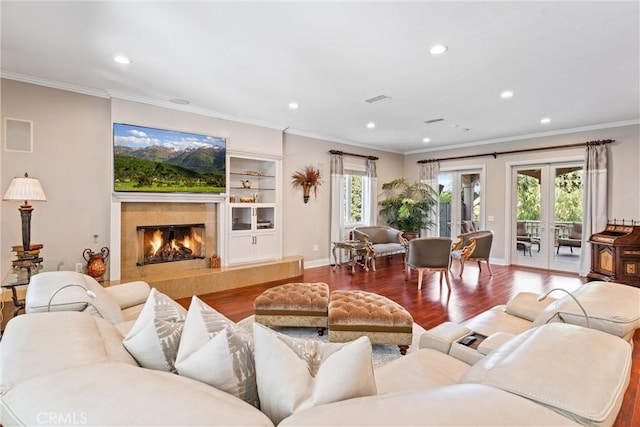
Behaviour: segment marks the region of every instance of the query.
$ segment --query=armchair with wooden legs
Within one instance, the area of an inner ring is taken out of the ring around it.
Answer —
[[[464,265],[467,260],[477,261],[481,272],[481,261],[485,261],[490,275],[492,277],[492,272],[489,260],[493,236],[493,232],[489,230],[482,230],[458,235],[456,242],[452,244],[451,259],[458,259],[460,263],[460,276],[461,278],[464,270]]]
[[[451,287],[449,278],[449,274],[451,247],[451,239],[446,237],[427,237],[425,238],[418,238],[410,240],[408,244],[408,254],[406,263],[405,280],[409,277],[411,268],[417,270],[418,274],[418,289],[421,289],[423,274],[425,271],[436,272],[440,272],[440,283],[442,284],[443,275],[446,280],[447,287],[451,292]]]

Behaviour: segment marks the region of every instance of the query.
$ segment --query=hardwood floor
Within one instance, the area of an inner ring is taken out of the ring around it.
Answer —
[[[462,279],[458,277],[458,266],[454,265],[451,277],[452,293],[448,292],[446,284],[439,284],[439,273],[425,274],[422,290],[417,290],[417,275],[413,271],[409,280],[405,280],[402,261],[399,255],[377,262],[377,272],[366,272],[360,269],[353,276],[345,265],[334,270],[328,266],[306,269],[299,279],[286,281],[326,282],[332,290],[364,290],[382,295],[404,306],[412,315],[416,323],[428,329],[446,321],[462,322],[496,305],[503,304],[518,292],[527,291],[541,294],[557,287],[573,291],[586,281],[574,274],[513,267],[492,266],[494,276],[490,277],[485,266],[480,272],[476,263],[467,262]],[[253,301],[263,290],[281,283],[269,283],[232,290],[219,292],[200,296],[202,300],[236,322],[253,314]],[[640,426],[640,395],[640,329],[634,336],[633,365],[631,379],[615,427]],[[188,307],[189,298],[178,300],[183,306]]]

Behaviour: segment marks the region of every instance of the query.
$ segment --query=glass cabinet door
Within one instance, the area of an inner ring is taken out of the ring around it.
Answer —
[[[257,220],[256,226],[258,230],[274,229],[274,207],[256,207],[256,222]]]
[[[247,206],[237,207],[233,206],[231,210],[232,214],[232,224],[231,231],[252,230],[252,206]]]

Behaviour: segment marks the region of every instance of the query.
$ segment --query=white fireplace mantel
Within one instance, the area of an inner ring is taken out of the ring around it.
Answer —
[[[114,192],[112,195],[112,202],[131,202],[182,203],[223,203],[227,198],[226,194],[194,193],[122,193]]]

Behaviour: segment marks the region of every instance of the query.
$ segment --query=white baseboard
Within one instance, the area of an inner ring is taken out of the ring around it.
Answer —
[[[331,265],[331,262],[329,258],[324,258],[326,259],[318,259],[310,261],[305,260],[304,263],[304,269],[324,266]]]

